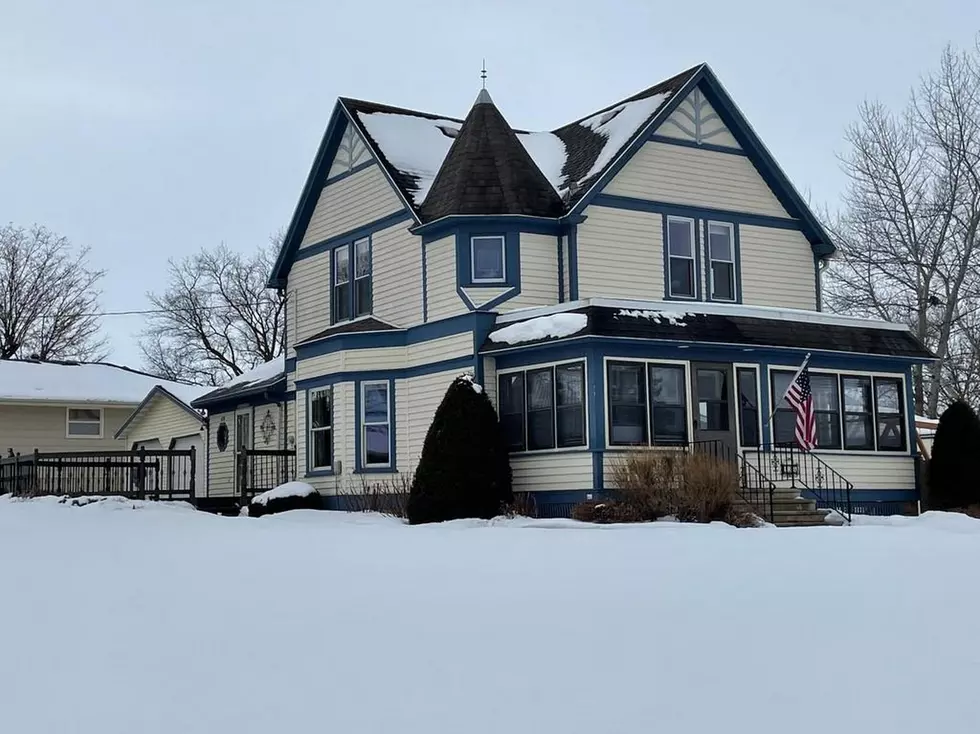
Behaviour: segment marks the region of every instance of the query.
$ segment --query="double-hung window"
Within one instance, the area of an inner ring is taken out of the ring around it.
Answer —
[[[707,226],[707,238],[709,290],[710,299],[716,301],[736,301],[734,225],[730,223],[708,221]]]
[[[501,374],[498,379],[498,398],[500,419],[509,449],[513,451],[532,451],[585,446],[585,381],[584,362],[575,362],[554,366]]]
[[[476,284],[506,283],[506,263],[505,240],[504,236],[473,236],[470,241],[471,255],[471,281]]]
[[[607,366],[609,417],[609,445],[684,445],[687,441],[687,394],[685,368],[679,365],[637,362],[609,362]]]
[[[101,408],[67,408],[67,419],[66,436],[70,438],[101,438],[103,434],[102,421],[103,413]]]
[[[361,395],[362,467],[387,467],[391,465],[391,407],[389,381],[365,382],[361,384]]]
[[[369,238],[362,238],[350,244],[335,248],[333,258],[334,265],[333,284],[333,322],[343,321],[372,313],[372,279],[371,246]]]
[[[679,298],[697,298],[696,250],[695,223],[693,219],[669,216],[667,220],[668,287],[669,296]]]
[[[309,431],[309,458],[310,468],[314,470],[332,469],[332,388],[328,387],[323,389],[311,390],[309,394],[309,408],[310,412]]]

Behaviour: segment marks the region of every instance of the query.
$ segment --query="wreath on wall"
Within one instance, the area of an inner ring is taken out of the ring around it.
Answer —
[[[229,437],[229,430],[224,418],[222,418],[216,434],[216,444],[219,452],[224,452],[227,448]]]
[[[267,446],[271,443],[276,431],[276,424],[270,410],[268,409],[260,426],[260,428],[264,442]]]

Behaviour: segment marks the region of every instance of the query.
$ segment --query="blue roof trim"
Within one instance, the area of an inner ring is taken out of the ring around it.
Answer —
[[[664,122],[695,87],[699,87],[773,192],[787,211],[802,222],[801,228],[818,257],[828,257],[836,251],[833,241],[759,138],[708,65],[704,63],[698,70],[668,101],[637,134],[572,209],[570,214],[580,214],[600,193],[644,144],[653,132]]]
[[[804,227],[800,220],[728,210],[648,200],[612,194],[599,194],[594,197],[593,205],[621,209],[703,219],[720,219],[741,224],[800,231]]]
[[[434,242],[458,231],[470,229],[496,230],[500,233],[512,232],[519,233],[558,235],[564,233],[569,225],[581,221],[583,217],[567,218],[549,218],[520,215],[450,215],[426,224],[416,226],[410,229],[410,233],[422,236],[423,243]]]
[[[326,184],[329,170],[347,126],[352,124],[359,133],[371,152],[375,163],[378,159],[378,153],[373,143],[339,99],[335,105],[292,217],[267,285],[271,288],[281,288],[285,286],[287,277],[322,190]],[[402,203],[406,218],[419,219],[383,166],[378,166]]]

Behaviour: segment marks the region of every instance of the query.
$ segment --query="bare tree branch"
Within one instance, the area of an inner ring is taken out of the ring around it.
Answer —
[[[87,264],[88,248],[74,251],[69,240],[37,224],[29,229],[8,224],[0,229],[0,359],[33,357],[41,359],[74,359],[92,361],[105,358],[107,341],[100,335],[98,283],[106,273],[89,269]]]

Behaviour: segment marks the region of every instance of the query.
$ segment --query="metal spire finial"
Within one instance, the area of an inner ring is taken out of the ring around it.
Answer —
[[[486,88],[486,83],[487,73],[485,59],[484,57],[481,73],[482,85],[483,90]]]

